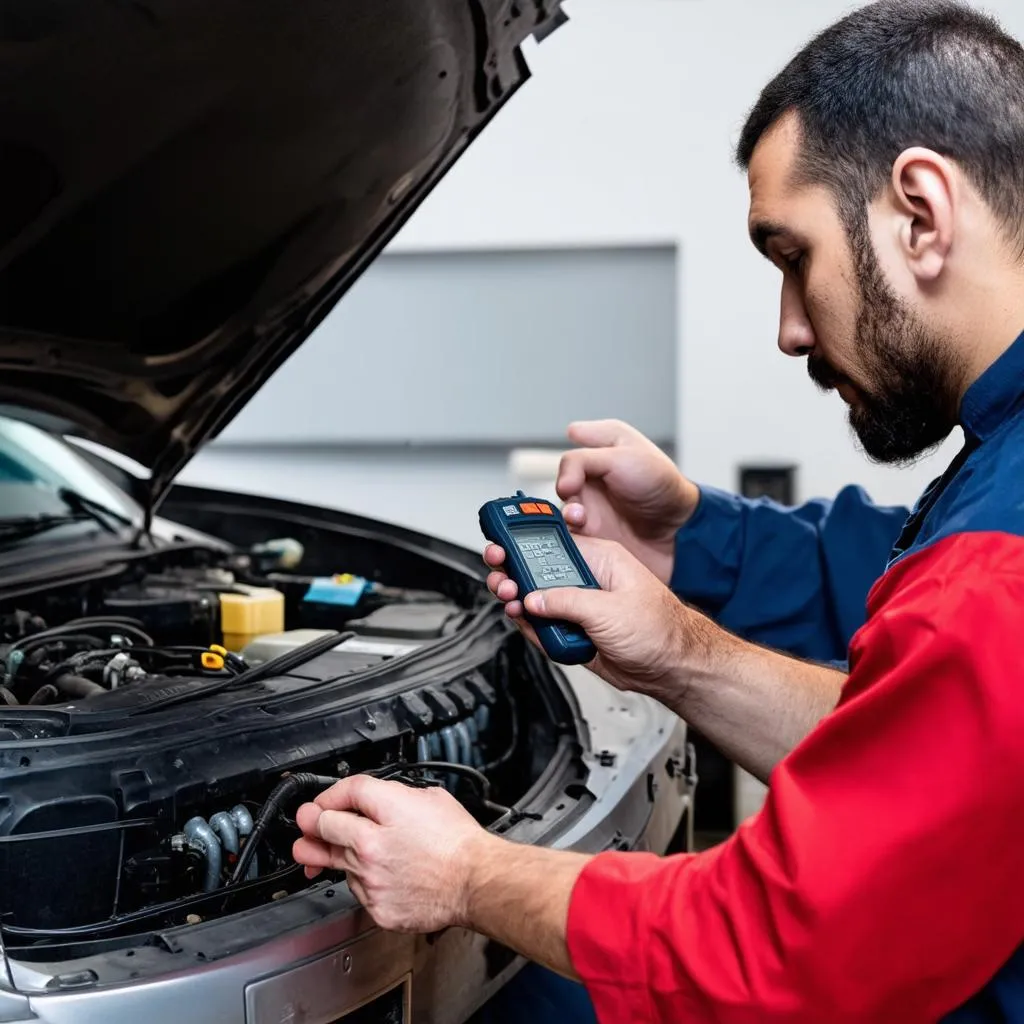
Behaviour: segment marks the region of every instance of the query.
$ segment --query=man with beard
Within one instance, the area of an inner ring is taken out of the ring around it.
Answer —
[[[592,668],[616,687],[644,692],[676,710],[771,787],[763,810],[725,843],[706,853],[665,858],[623,852],[590,856],[515,846],[482,831],[451,797],[358,777],[341,783],[301,809],[295,856],[312,873],[327,865],[346,870],[354,893],[384,928],[429,932],[454,925],[482,932],[566,977],[582,979],[601,1021],[842,1022],[1024,1021],[1024,860],[1017,845],[1024,802],[1024,91],[1024,50],[992,21],[951,0],[882,0],[855,12],[816,37],[764,90],[743,131],[737,158],[749,175],[751,239],[783,273],[780,347],[806,359],[813,379],[844,398],[859,442],[871,457],[894,464],[913,458],[962,425],[966,447],[910,514],[868,599],[866,620],[850,641],[845,671],[754,645],[674,596],[665,582],[682,555],[664,545],[685,518],[679,538],[700,534],[702,517],[730,520],[734,547],[749,543],[753,513],[665,471],[638,488],[631,512],[616,516],[629,489],[621,451],[643,440],[623,435],[573,456],[588,467],[563,473],[563,488],[583,498],[587,523],[579,544],[604,589],[539,591],[526,598],[531,613],[580,623],[600,650]],[[505,553],[489,548],[490,586],[528,634],[514,586],[499,570]],[[731,589],[755,591],[764,564],[743,560]],[[820,559],[808,573],[822,596],[837,565]],[[816,614],[792,606],[791,620],[813,622]],[[806,553],[824,553],[820,532]],[[857,522],[879,515],[863,503]]]

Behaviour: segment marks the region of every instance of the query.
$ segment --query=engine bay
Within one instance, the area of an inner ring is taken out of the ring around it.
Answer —
[[[126,560],[117,572],[0,604],[0,925],[8,954],[31,961],[99,953],[159,931],[265,905],[311,886],[291,856],[297,807],[348,774],[366,773],[416,786],[445,786],[486,826],[505,833],[530,816],[516,807],[559,763],[571,775],[578,744],[574,717],[545,665],[508,625],[482,587],[453,580],[435,591],[405,584],[400,571],[385,580],[305,568],[303,544],[289,538],[231,550],[186,544]]]

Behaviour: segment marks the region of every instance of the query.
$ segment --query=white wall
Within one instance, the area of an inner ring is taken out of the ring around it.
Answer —
[[[733,488],[737,463],[760,459],[798,462],[801,495],[831,494],[850,481],[862,482],[879,501],[911,501],[956,445],[909,472],[874,467],[855,451],[848,437],[843,404],[836,396],[820,396],[809,382],[802,361],[785,359],[775,347],[778,278],[746,241],[746,181],[731,163],[731,147],[747,110],[774,71],[817,30],[857,4],[827,0],[567,0],[571,23],[527,54],[535,75],[463,158],[393,244],[401,249],[674,242],[680,245],[679,439],[682,466],[697,480]],[[998,0],[986,6],[1003,16],[1008,29],[1024,35],[1024,6],[1017,0]]]
[[[734,488],[737,464],[763,460],[800,464],[800,497],[832,494],[846,483],[859,481],[881,502],[910,502],[950,456],[959,439],[911,471],[874,467],[856,452],[848,436],[843,405],[836,396],[821,396],[809,383],[802,362],[783,357],[775,347],[778,276],[753,250],[746,238],[746,183],[731,161],[732,147],[746,112],[767,80],[814,32],[856,5],[838,0],[565,0],[572,22],[526,55],[535,74],[435,191],[391,246],[397,251],[667,243],[679,246],[678,456],[685,470],[698,481]],[[475,544],[473,516],[440,515],[429,523],[407,498],[443,475],[449,508],[471,509],[479,494],[511,481],[496,458],[442,466],[416,452],[382,459],[327,455],[236,458],[214,446],[187,470],[182,479],[279,494],[416,525]],[[1024,5],[1017,0],[993,0],[988,5],[1014,33],[1024,37]]]
[[[459,452],[456,456],[436,450],[396,449],[336,452],[331,449],[258,449],[219,448],[215,445],[203,452],[181,475],[182,482],[244,493],[257,493],[360,514],[404,526],[475,549],[483,548],[477,516],[478,507],[488,498],[514,492],[507,455],[500,451]]]

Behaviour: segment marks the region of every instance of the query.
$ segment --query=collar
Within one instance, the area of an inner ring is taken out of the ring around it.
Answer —
[[[1024,333],[1022,333],[1002,355],[968,388],[961,403],[960,420],[966,434],[982,441],[992,436],[1015,412],[1024,407]]]

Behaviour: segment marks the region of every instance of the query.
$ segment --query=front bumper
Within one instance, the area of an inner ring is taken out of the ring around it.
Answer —
[[[423,1024],[461,1024],[523,966],[519,958],[481,936],[456,928],[432,937],[399,935],[378,931],[344,885],[301,893],[243,916],[179,930],[168,945],[115,952],[95,959],[94,967],[9,963],[9,985],[0,988],[0,1022],[42,1022],[46,1024],[304,1024],[363,1024],[363,1020]],[[662,853],[691,818],[695,781],[689,771],[685,724],[647,698],[617,692],[583,669],[566,672],[592,735],[587,787],[596,798],[583,816],[545,838],[544,845],[593,853],[609,849],[641,849]],[[254,932],[267,938],[254,943]]]

